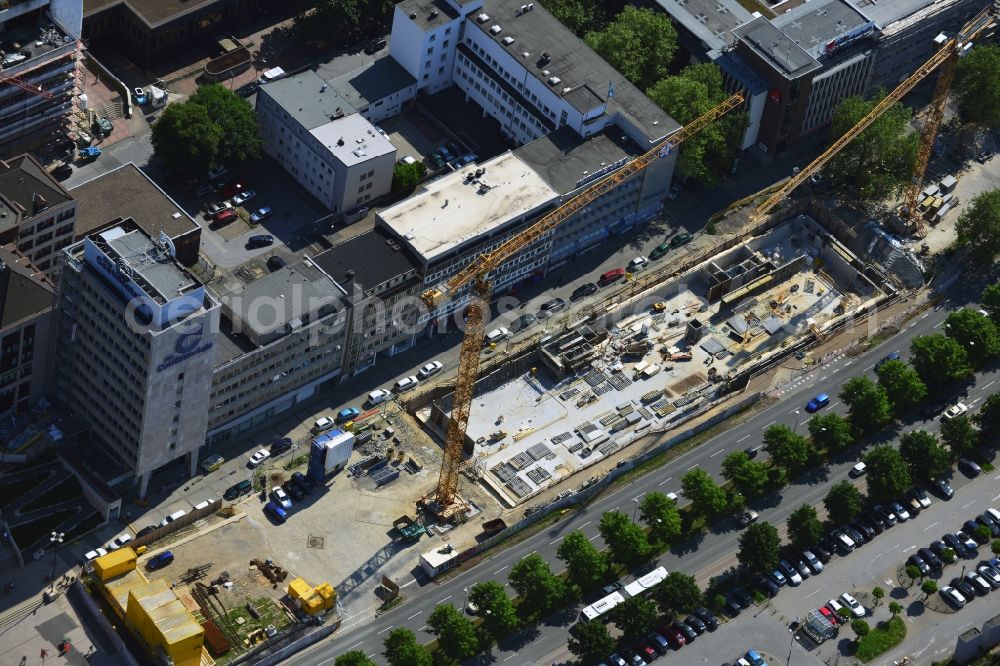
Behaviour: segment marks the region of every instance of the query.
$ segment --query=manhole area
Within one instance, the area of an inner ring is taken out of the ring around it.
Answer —
[[[307,539],[307,548],[323,549],[325,541],[324,537],[312,535],[309,535]]]

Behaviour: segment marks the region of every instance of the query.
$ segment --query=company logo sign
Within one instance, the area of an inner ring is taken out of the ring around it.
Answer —
[[[190,330],[179,335],[175,342],[173,355],[169,356],[157,366],[157,372],[161,372],[169,368],[184,362],[193,357],[210,350],[214,345],[213,341],[203,342],[202,338],[204,331],[204,321],[200,321],[196,324],[192,324]]]

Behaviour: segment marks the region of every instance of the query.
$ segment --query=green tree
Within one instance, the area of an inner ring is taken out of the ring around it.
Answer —
[[[767,466],[763,464],[752,461],[744,451],[734,451],[727,456],[722,464],[722,475],[725,480],[729,481],[738,492],[748,498],[755,498],[765,494],[769,479]]]
[[[904,569],[907,577],[914,581],[922,577],[922,573],[920,569],[917,565],[913,564],[907,564]]]
[[[566,535],[557,550],[557,557],[566,565],[568,578],[570,582],[583,592],[596,588],[604,581],[608,571],[608,561],[606,555],[595,547],[591,541],[579,530],[575,530]]]
[[[866,621],[862,619],[856,619],[851,622],[851,627],[857,636],[859,638],[863,637],[870,632],[870,627]]]
[[[897,102],[838,153],[823,170],[841,187],[857,188],[861,200],[877,200],[898,193],[908,184],[919,146],[919,134],[909,131],[911,112],[909,107]],[[842,99],[834,112],[831,124],[831,140],[838,139],[870,112],[885,97],[881,90],[870,101],[856,96]]]
[[[588,33],[585,38],[587,44],[615,69],[639,88],[644,90],[668,75],[668,69],[677,47],[677,33],[667,14],[649,9],[627,6],[602,30]]]
[[[617,511],[603,513],[599,525],[599,531],[608,548],[610,559],[630,568],[647,559],[651,553],[651,548],[646,533],[625,514]]]
[[[356,0],[312,0],[312,10],[296,16],[294,28],[299,38],[312,45],[321,46],[330,46],[343,40],[345,36],[354,33],[362,18],[363,6]]]
[[[186,103],[203,107],[211,120],[221,131],[216,162],[231,167],[236,167],[243,163],[260,157],[262,144],[257,132],[257,124],[254,110],[246,100],[231,90],[219,84],[210,84],[199,87]]]
[[[941,559],[947,564],[951,564],[955,562],[957,558],[955,551],[949,547],[945,547],[941,552]]]
[[[1000,539],[994,539],[991,543],[991,550],[994,555],[1000,556]]]
[[[473,624],[450,604],[439,604],[430,614],[427,621],[429,632],[437,638],[439,649],[453,661],[461,662],[476,654],[479,648],[479,643]]]
[[[846,480],[833,485],[824,500],[824,505],[827,510],[829,522],[835,525],[840,525],[852,520],[861,512],[863,505],[863,498],[857,488]]]
[[[837,612],[838,617],[841,619],[840,625],[846,624],[851,621],[851,613],[849,609],[845,607],[841,607]]]
[[[349,651],[336,658],[335,662],[335,666],[376,666],[374,662],[369,659],[362,651]]]
[[[937,583],[933,580],[929,579],[923,581],[921,585],[921,590],[928,596],[932,595],[937,592]]]
[[[814,462],[814,452],[808,440],[804,437],[795,433],[785,425],[778,424],[771,426],[765,430],[763,438],[763,446],[771,458],[774,464],[781,466],[788,470],[789,474],[794,475],[807,469]]]
[[[389,662],[390,666],[432,666],[432,657],[425,647],[418,642],[415,635],[411,630],[401,627],[391,631],[383,642],[383,656]]]
[[[1000,283],[996,283],[988,286],[983,290],[980,299],[982,307],[986,310],[991,320],[996,324],[1000,324]]]
[[[972,418],[982,433],[989,435],[995,434],[1000,428],[1000,393],[994,393],[985,400],[979,412]]]
[[[840,399],[848,406],[849,420],[857,433],[865,433],[874,431],[888,424],[892,418],[892,411],[889,399],[884,388],[863,375],[852,378],[845,382],[839,395]]]
[[[814,448],[824,450],[831,454],[835,454],[848,448],[855,443],[850,422],[834,412],[814,416],[809,422],[808,427]]]
[[[565,583],[563,579],[554,575],[546,561],[537,554],[532,554],[525,557],[512,567],[511,572],[508,578],[511,586],[522,598],[521,610],[528,616],[534,616],[545,613],[559,606],[565,598],[566,594]]]
[[[502,640],[518,629],[519,622],[516,612],[511,600],[507,595],[503,584],[491,580],[476,584],[469,590],[469,599],[477,608],[477,614],[482,620],[481,630],[486,642]]]
[[[692,503],[693,508],[706,517],[716,517],[722,515],[729,507],[726,491],[715,482],[711,475],[700,468],[696,468],[687,472],[682,478],[682,492]]]
[[[681,517],[675,501],[658,492],[650,492],[643,497],[640,505],[639,516],[649,529],[649,535],[652,540],[661,544],[672,544],[680,537],[682,528]]]
[[[421,162],[408,163],[402,162],[398,162],[394,167],[391,188],[392,192],[403,193],[409,193],[413,191],[426,174],[426,166]]]
[[[816,543],[822,535],[823,527],[817,516],[816,510],[813,506],[804,504],[790,514],[787,520],[788,535],[791,543],[800,549],[807,549]]]
[[[978,439],[978,433],[972,424],[971,420],[965,413],[952,419],[945,419],[940,422],[940,432],[942,440],[949,448],[952,460],[956,460],[971,453],[975,449]]]
[[[967,205],[956,222],[957,242],[960,246],[969,246],[972,259],[983,264],[990,264],[1000,248],[1000,189],[993,189],[976,195]]]
[[[916,430],[904,434],[900,439],[899,452],[910,471],[911,478],[916,481],[925,482],[939,477],[949,470],[950,466],[948,451],[940,445],[936,437],[932,434],[922,430]]]
[[[978,44],[959,61],[956,77],[952,86],[952,93],[957,101],[961,117],[965,120],[983,126],[993,128],[1000,126],[1000,50],[993,44]]]
[[[899,603],[895,601],[891,601],[888,605],[888,609],[893,617],[898,616],[902,612],[903,608]]]
[[[635,596],[627,599],[612,610],[610,617],[622,632],[627,640],[635,640],[646,636],[654,629],[658,616],[656,605],[652,601],[640,596]]]
[[[947,336],[959,342],[966,351],[968,360],[974,367],[978,367],[1000,354],[1000,335],[996,326],[991,319],[970,308],[965,308],[950,314],[945,321],[944,327]]]
[[[575,624],[570,631],[571,635],[568,641],[568,650],[579,658],[587,666],[594,666],[604,660],[615,649],[616,643],[615,639],[611,637],[604,623],[594,621]]]
[[[916,370],[909,365],[899,360],[890,360],[883,363],[877,370],[878,382],[888,399],[895,414],[900,416],[906,414],[920,403],[927,396],[927,389]]]
[[[204,176],[217,161],[222,134],[221,128],[212,121],[204,107],[185,103],[168,105],[161,113],[159,119],[153,124],[151,139],[156,157],[169,171],[200,176]]]
[[[872,595],[876,601],[876,605],[880,605],[881,601],[885,595],[885,590],[882,588],[877,586],[872,589]]]
[[[934,334],[915,337],[911,344],[911,362],[919,375],[929,390],[940,389],[966,377],[973,372],[965,350],[957,341],[944,335]]]
[[[885,503],[894,501],[905,493],[913,485],[909,470],[898,450],[888,445],[874,447],[863,459],[867,467],[867,481],[868,495],[871,500],[878,503]]]
[[[680,572],[670,572],[666,579],[653,588],[652,594],[662,614],[671,617],[676,615],[689,613],[703,604],[703,594],[693,577]]]
[[[779,558],[780,539],[774,526],[767,522],[759,522],[750,525],[740,537],[737,558],[740,564],[751,573],[762,573],[774,570],[778,564]]]
[[[602,29],[606,23],[604,9],[598,0],[545,0],[544,7],[566,27],[579,37],[583,37],[589,32]]]
[[[989,527],[980,524],[976,527],[971,536],[979,543],[984,544],[989,541],[992,535],[992,532]]]
[[[719,179],[719,174],[723,173],[732,165],[747,121],[747,114],[732,112],[714,121],[682,144],[677,160],[677,172],[683,178],[693,178],[707,185],[714,185]],[[678,76],[670,76],[656,82],[647,92],[649,98],[681,124],[687,124],[707,112],[726,97],[721,71],[715,63],[701,63],[685,67]]]

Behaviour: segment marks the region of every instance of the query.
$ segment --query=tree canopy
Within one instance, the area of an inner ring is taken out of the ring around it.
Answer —
[[[707,517],[716,517],[721,515],[730,508],[725,489],[718,485],[709,473],[699,468],[696,468],[685,473],[682,479],[682,491],[685,497],[691,500],[695,510]]]
[[[639,516],[649,529],[649,536],[656,542],[662,544],[672,544],[680,537],[682,528],[681,517],[675,501],[658,492],[650,492],[643,496],[639,509]]]
[[[607,22],[606,10],[603,3],[598,0],[543,0],[542,5],[565,26],[579,37],[584,37],[588,32],[602,30]]]
[[[937,478],[947,472],[950,467],[948,451],[942,447],[935,436],[927,431],[915,430],[904,434],[900,440],[899,453],[908,468],[913,481],[924,482]]]
[[[651,550],[646,533],[625,514],[617,511],[603,513],[599,525],[599,531],[604,541],[608,546],[608,552],[611,559],[627,567],[632,567],[648,558]]]
[[[987,312],[992,321],[996,324],[1000,324],[1000,283],[996,283],[987,286],[983,291],[980,298],[981,305]]]
[[[247,100],[222,85],[210,84],[199,87],[186,103],[201,106],[205,109],[210,119],[221,131],[216,163],[234,168],[244,162],[260,157],[262,144],[257,133],[257,124],[254,111]]]
[[[363,651],[348,651],[335,659],[335,666],[376,666],[374,662],[369,659]]]
[[[812,441],[815,447],[825,450],[831,454],[835,454],[848,448],[854,444],[854,438],[850,422],[834,412],[814,416],[809,422],[808,427]]]
[[[609,654],[615,650],[616,640],[611,637],[605,624],[597,621],[591,622],[578,623],[572,627],[567,646],[570,652],[579,658],[585,666],[595,666],[605,660]]]
[[[500,641],[515,632],[519,626],[519,621],[511,599],[506,594],[504,585],[495,581],[489,580],[474,585],[469,592],[469,600],[478,608],[477,615],[482,619],[481,632],[486,641]]]
[[[851,378],[845,382],[839,395],[844,404],[848,406],[849,420],[857,433],[866,433],[879,429],[891,421],[892,417],[891,405],[885,390],[882,386],[871,381],[867,376],[862,375]]]
[[[881,199],[900,192],[909,182],[919,146],[919,134],[909,131],[911,112],[909,107],[897,102],[847,145],[832,159],[824,170],[841,187],[856,187],[860,198],[866,200]],[[843,99],[834,112],[831,125],[831,140],[837,140],[870,112],[886,95],[881,91],[869,100],[856,96]]]
[[[818,518],[815,508],[810,505],[802,505],[791,513],[787,520],[788,536],[792,544],[801,549],[807,549],[816,543],[822,535],[822,525]]]
[[[780,539],[774,526],[767,522],[759,522],[750,525],[740,537],[737,558],[741,565],[748,571],[752,573],[760,573],[769,572],[775,569],[779,560]]]
[[[964,308],[948,315],[944,324],[944,329],[947,336],[959,342],[966,351],[969,363],[974,367],[980,367],[985,363],[1000,354],[1000,335],[994,322],[989,318],[970,308]]]
[[[984,402],[978,413],[973,417],[974,422],[979,428],[981,432],[991,435],[995,434],[1000,428],[1000,393],[994,393],[987,398]]]
[[[939,334],[916,336],[911,343],[911,362],[928,389],[940,389],[968,376],[972,371],[965,349],[955,339]]]
[[[873,448],[865,455],[864,460],[867,466],[867,486],[869,498],[874,502],[885,503],[896,501],[913,485],[909,470],[897,449],[888,445],[881,445]]]
[[[978,433],[973,425],[971,420],[965,413],[954,418],[942,420],[940,427],[941,439],[948,447],[953,460],[968,455],[975,448],[978,441]]]
[[[993,44],[976,44],[973,49],[960,60],[952,88],[952,93],[958,104],[961,117],[965,120],[985,127],[994,128],[1000,126],[1000,48]]]
[[[775,464],[784,467],[793,475],[803,471],[812,464],[814,457],[814,451],[806,438],[796,433],[790,428],[781,424],[775,424],[766,429],[763,436],[763,446]]]
[[[853,484],[845,480],[833,485],[824,499],[824,506],[827,511],[829,522],[834,525],[840,525],[854,519],[861,512],[863,505],[863,498],[860,492]]]
[[[585,37],[586,43],[607,62],[641,90],[645,90],[668,75],[668,69],[677,48],[677,33],[668,15],[646,8],[625,7],[603,30],[590,32]]]
[[[634,640],[645,637],[655,628],[658,616],[656,604],[652,601],[641,596],[634,596],[627,599],[611,611],[611,618],[628,640]]]
[[[345,43],[345,39],[353,39],[365,32],[382,32],[389,24],[395,3],[390,0],[311,0],[312,9],[297,16],[294,22],[294,29],[297,37],[313,46],[331,46]]]
[[[403,162],[399,162],[394,166],[391,187],[392,191],[398,193],[409,193],[413,191],[426,174],[426,166],[421,162],[407,163]]]
[[[156,157],[162,161],[168,171],[205,175],[217,162],[222,134],[221,128],[213,122],[203,106],[184,103],[176,103],[167,105],[153,125],[151,139]]]
[[[901,360],[890,360],[885,362],[877,369],[878,383],[887,397],[896,415],[904,415],[918,405],[927,396],[927,388],[914,368]]]
[[[766,490],[769,481],[768,472],[768,467],[762,463],[758,463],[750,459],[744,451],[734,451],[727,456],[722,464],[722,477],[730,482],[736,490],[744,496],[751,499],[763,495]]]
[[[391,666],[432,666],[432,657],[426,648],[418,642],[415,635],[411,630],[400,627],[391,631],[383,642],[383,655]]]
[[[671,617],[676,615],[689,613],[703,604],[703,594],[692,576],[677,571],[669,573],[666,579],[653,588],[652,594],[662,614]]]
[[[557,556],[566,566],[569,581],[581,591],[585,592],[595,588],[604,582],[608,569],[608,561],[606,555],[595,547],[591,541],[579,530],[575,530],[566,535],[557,550]]]
[[[437,637],[439,649],[451,659],[460,662],[476,654],[479,648],[479,643],[473,623],[449,603],[437,605],[429,616],[427,622],[429,633]]]
[[[956,222],[957,242],[960,246],[968,246],[973,259],[979,263],[986,264],[992,263],[994,257],[1000,250],[1000,189],[993,189],[976,195],[966,206]]]
[[[559,606],[565,598],[566,592],[565,583],[563,579],[554,575],[548,564],[542,557],[535,553],[525,557],[512,567],[511,572],[508,578],[511,586],[522,598],[521,610],[529,616],[545,613]]]

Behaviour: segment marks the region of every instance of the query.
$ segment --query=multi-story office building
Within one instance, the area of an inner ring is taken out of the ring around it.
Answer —
[[[50,348],[53,331],[52,317],[53,289],[52,282],[12,245],[0,248],[0,418],[28,412],[39,400],[48,395],[51,364]]]
[[[343,290],[309,258],[245,284],[233,276],[214,286],[223,307],[222,327],[217,342],[211,381],[208,444],[214,444],[259,426],[276,415],[317,394],[323,388],[335,382],[342,371],[349,305]]]
[[[413,345],[418,332],[419,318],[418,297],[423,284],[418,264],[407,247],[379,227],[348,240],[316,256],[313,261],[335,282],[350,305],[347,320],[347,341],[343,361],[343,380],[373,367],[380,353],[392,356],[408,349]]]
[[[386,137],[361,115],[356,113],[345,98],[314,72],[308,71],[298,75],[268,83],[260,87],[256,103],[258,122],[265,152],[276,160],[301,185],[334,213],[344,213],[365,205],[370,201],[389,192],[395,163],[396,150]]]
[[[5,161],[0,159],[0,245],[13,244],[38,268],[50,274],[54,272],[58,251],[72,242],[77,208],[76,200],[30,155],[21,155]]]
[[[91,425],[91,439],[131,470],[140,481],[140,495],[144,496],[152,471],[185,455],[193,475],[196,469],[198,453],[206,438],[212,373],[221,308],[199,281],[174,259],[170,241],[149,236],[133,220],[120,220],[114,226],[93,233],[63,250],[58,292],[57,371],[53,396]]]
[[[0,59],[0,73],[6,80],[0,87],[0,158],[35,149],[48,143],[63,140],[71,108],[82,15],[81,0],[12,0],[0,4],[0,44],[4,45]]]

